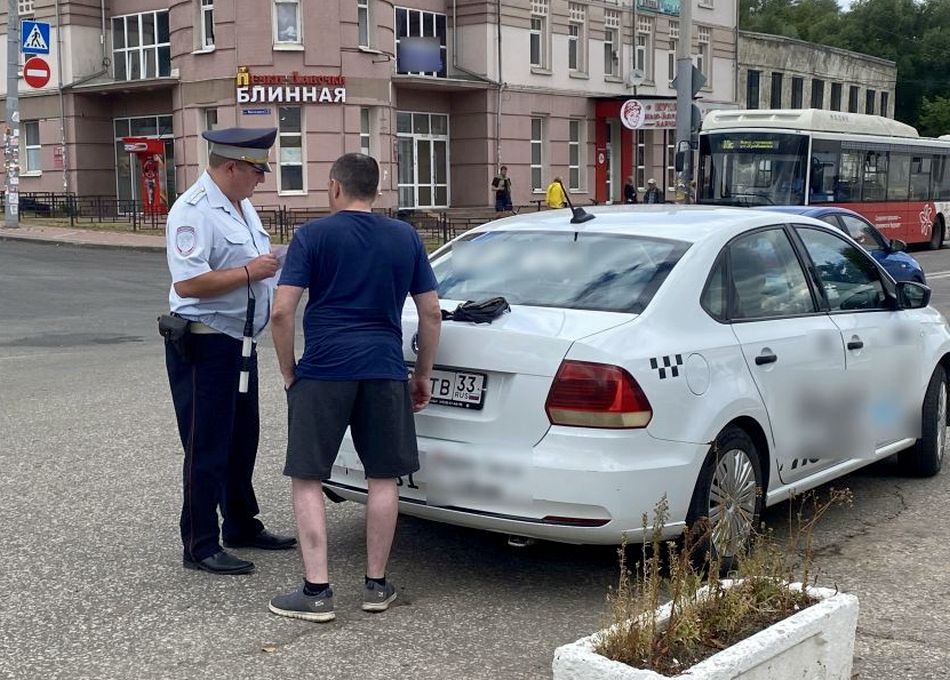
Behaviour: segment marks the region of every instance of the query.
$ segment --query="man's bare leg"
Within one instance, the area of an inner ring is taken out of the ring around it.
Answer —
[[[329,583],[327,553],[327,540],[325,502],[321,481],[292,478],[293,503],[301,552],[303,560],[306,580],[312,583]]]
[[[398,491],[396,479],[372,479],[368,480],[368,493],[366,522],[367,566],[366,577],[380,579],[385,578],[386,568],[393,540],[398,513]],[[301,535],[301,545],[304,540]]]

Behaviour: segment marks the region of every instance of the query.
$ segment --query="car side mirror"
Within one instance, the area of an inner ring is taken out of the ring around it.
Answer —
[[[931,289],[927,286],[917,282],[907,281],[899,281],[896,286],[896,293],[898,305],[900,309],[919,309],[928,306],[931,298]]]
[[[893,252],[903,252],[907,250],[907,245],[904,241],[897,239],[890,239],[890,250]]]

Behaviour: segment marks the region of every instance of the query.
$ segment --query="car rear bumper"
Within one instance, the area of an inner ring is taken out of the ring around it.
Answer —
[[[699,471],[708,450],[706,445],[659,440],[642,430],[615,431],[554,427],[537,446],[521,448],[498,445],[484,447],[419,436],[421,470],[410,478],[400,479],[400,511],[407,515],[463,526],[539,539],[582,544],[618,544],[624,535],[632,542],[643,541],[644,513],[652,530],[656,505],[665,495],[669,508],[664,531],[665,538],[680,533],[685,525],[686,514]],[[326,487],[347,500],[366,501],[366,482],[351,440],[346,438]],[[464,467],[455,466],[449,475],[437,474],[439,456],[464,461]],[[446,484],[455,491],[445,492]]]

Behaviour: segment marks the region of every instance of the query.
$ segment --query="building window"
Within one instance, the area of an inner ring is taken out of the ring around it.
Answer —
[[[299,0],[274,0],[274,41],[275,45],[288,44],[301,44],[300,15]]]
[[[746,109],[759,109],[760,94],[759,92],[760,86],[760,71],[756,70],[749,70],[747,73],[747,100]]]
[[[199,119],[200,131],[203,132],[216,129],[218,125],[218,115],[216,107],[199,110]],[[203,169],[207,166],[210,147],[210,142],[199,136],[199,166]]]
[[[395,11],[396,23],[396,35],[397,73],[411,75],[432,76],[446,78],[446,58],[447,54],[446,41],[446,15],[440,13],[397,7]],[[439,47],[439,69],[431,71],[418,71],[408,70],[412,67],[401,62],[399,55],[400,42],[405,38],[424,38],[437,39]]]
[[[848,111],[854,113],[858,113],[859,87],[855,86],[850,86],[849,92],[849,96]]]
[[[666,177],[667,175],[666,190],[672,190],[677,186],[678,182],[677,173],[675,169],[675,150],[676,132],[673,130],[664,130],[664,141],[666,149],[665,160],[666,158]]]
[[[372,155],[371,150],[371,110],[367,107],[360,107],[360,152],[366,155]]]
[[[670,37],[668,57],[668,79],[671,83],[676,75],[677,47],[679,39],[679,23],[676,21],[670,21]]]
[[[370,36],[369,25],[370,21],[369,10],[369,0],[357,0],[358,45],[362,47],[370,47]]]
[[[279,192],[304,192],[303,170],[304,166],[303,150],[302,107],[296,106],[282,106],[277,108],[279,116],[278,135],[278,149],[279,169],[278,188]]]
[[[831,104],[830,106],[831,110],[839,111],[841,110],[842,88],[842,83],[831,83]]]
[[[872,115],[875,113],[876,91],[868,89],[866,92],[865,113]]]
[[[581,174],[581,164],[583,145],[583,121],[577,120],[570,120],[569,125],[569,188],[572,190],[578,190],[582,187]]]
[[[215,47],[214,28],[214,11],[213,0],[200,0],[200,9],[199,24],[201,32],[201,41],[199,47],[201,49],[211,49]]]
[[[397,112],[398,191],[400,207],[446,207],[449,203],[449,169],[448,147],[449,141],[448,116],[443,114]]]
[[[791,108],[796,109],[801,109],[803,106],[803,78],[799,77],[792,77],[791,84]]]
[[[34,7],[34,0],[18,0],[18,13],[20,17],[29,17],[33,16],[35,10]]]
[[[42,172],[41,153],[41,149],[39,131],[39,121],[23,121],[21,124],[21,158],[23,174],[38,174]]]
[[[783,91],[783,74],[779,72],[772,72],[771,78],[770,109],[782,109]]]
[[[812,79],[811,100],[811,108],[823,109],[825,81],[818,79]]]
[[[620,13],[615,10],[605,10],[604,55],[604,72],[605,76],[616,76],[620,75],[620,51],[621,47],[619,38],[620,30]]]
[[[141,167],[137,156],[125,150],[122,138],[130,136],[158,138],[164,141],[164,155],[162,160],[165,168],[165,205],[171,205],[175,198],[175,170],[174,137],[171,115],[134,117],[114,119],[116,178],[116,195],[120,202],[119,209],[124,213],[135,209],[134,202],[141,201],[141,189],[140,185]]]
[[[171,67],[168,10],[163,10],[112,18],[113,40],[113,76],[116,81],[129,81],[171,76]]]
[[[549,7],[548,0],[532,0],[531,7],[530,33],[529,37],[530,65],[537,68],[547,68],[548,22],[548,15]]]
[[[544,189],[543,180],[543,157],[544,135],[544,118],[531,118],[530,165],[531,185],[532,191],[539,192]]]
[[[653,51],[652,47],[653,23],[652,19],[638,17],[637,21],[635,55],[635,68],[640,71],[645,81],[653,81],[652,57]]]
[[[880,105],[880,115],[886,117],[889,115],[889,92],[881,92]]]
[[[570,19],[568,29],[568,64],[569,70],[577,72],[586,72],[586,6],[570,3],[569,8]]]
[[[711,83],[710,70],[711,61],[710,58],[711,32],[708,27],[700,26],[698,29],[698,51],[696,59],[696,65],[700,72],[706,77],[707,83]]]
[[[636,139],[636,157],[635,161],[636,167],[635,183],[639,191],[642,191],[646,183],[646,154],[645,131],[641,130],[635,130]]]

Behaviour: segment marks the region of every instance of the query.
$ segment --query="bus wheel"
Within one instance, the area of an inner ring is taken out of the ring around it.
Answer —
[[[938,216],[933,225],[931,238],[928,244],[928,250],[936,250],[942,248],[945,235],[945,229],[942,216]]]

